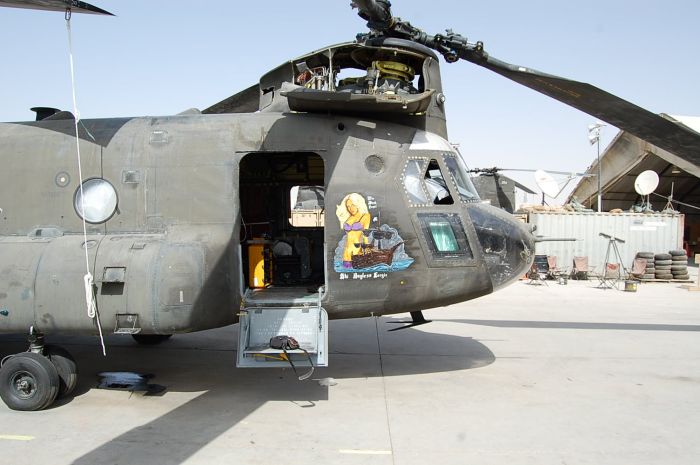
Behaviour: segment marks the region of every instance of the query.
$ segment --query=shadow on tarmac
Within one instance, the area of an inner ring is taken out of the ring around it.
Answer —
[[[503,328],[556,329],[574,329],[597,330],[650,331],[667,331],[690,332],[696,332],[700,331],[700,325],[680,325],[656,324],[604,323],[578,322],[529,321],[509,320],[447,319],[433,321],[451,322]]]
[[[236,330],[229,327],[206,332],[178,336],[158,346],[138,346],[129,338],[111,336],[107,338],[108,357],[103,357],[95,337],[47,336],[50,343],[64,346],[75,356],[79,366],[80,380],[76,396],[84,395],[96,386],[98,373],[105,371],[130,371],[155,374],[153,382],[166,386],[169,392],[206,392],[153,420],[130,430],[74,460],[73,465],[129,463],[179,465],[269,401],[289,401],[302,408],[314,408],[317,402],[329,400],[329,388],[311,380],[304,382],[297,381],[292,371],[287,369],[236,369],[235,364]],[[469,337],[429,333],[430,325],[389,333],[388,318],[333,321],[330,326],[331,355],[329,368],[317,368],[313,379],[332,377],[338,380],[433,373],[478,368],[494,363],[495,356],[486,346]],[[0,337],[0,357],[26,349],[23,336]],[[70,403],[71,399],[57,402],[55,409]],[[291,419],[280,419],[281,428]]]

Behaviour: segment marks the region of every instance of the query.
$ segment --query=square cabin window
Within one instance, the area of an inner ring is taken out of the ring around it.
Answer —
[[[466,236],[461,220],[457,214],[437,213],[419,213],[418,217],[422,226],[422,230],[432,255],[436,259],[449,259],[453,258],[462,259],[472,259],[473,255]]]
[[[428,225],[433,241],[438,252],[442,253],[457,252],[459,251],[459,246],[453,230],[449,222],[442,220],[428,220]]]

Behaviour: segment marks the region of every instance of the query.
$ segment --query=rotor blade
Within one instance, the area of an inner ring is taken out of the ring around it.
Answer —
[[[451,63],[461,58],[497,73],[514,81],[607,122],[648,142],[677,155],[695,164],[700,164],[700,134],[684,125],[672,121],[591,85],[504,62],[493,57],[484,51],[482,42],[469,43],[466,38],[450,30],[446,34],[430,35],[398,18],[392,17],[388,0],[353,0],[352,5],[358,8],[360,16],[368,20],[368,25],[374,32],[357,38],[367,40],[378,34],[408,40],[419,43],[439,52]]]
[[[700,133],[662,117],[632,103],[589,84],[563,78],[520,66],[510,64],[487,55],[479,56],[472,53],[462,53],[461,57],[471,62],[495,72],[514,81],[607,122],[620,129],[628,132],[661,148],[678,155],[696,164],[700,164]]]
[[[494,174],[500,171],[527,172],[535,172],[539,170],[533,169],[504,168],[496,167],[491,168],[474,168],[468,171],[470,172],[481,173],[487,173]],[[574,172],[570,171],[556,171],[547,169],[546,172],[552,174],[564,175],[580,177],[590,176],[585,173]]]
[[[525,172],[534,172],[538,170],[532,169],[528,169],[508,168],[497,168],[496,171],[506,171]]]
[[[64,12],[69,8],[72,12],[81,13],[107,15],[114,16],[112,13],[82,1],[74,0],[0,0],[0,7],[5,7],[20,8]]]

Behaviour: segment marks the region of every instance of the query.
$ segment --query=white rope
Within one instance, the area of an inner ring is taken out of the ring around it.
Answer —
[[[65,16],[68,38],[70,70],[71,76],[72,97],[75,126],[75,135],[81,204],[80,204],[84,242],[83,246],[85,254],[86,273],[84,277],[84,283],[87,313],[88,317],[95,320],[98,328],[103,355],[106,356],[106,349],[98,311],[97,309],[94,292],[94,279],[90,271],[90,264],[88,248],[87,228],[86,226],[83,189],[83,179],[80,149],[79,128],[80,115],[77,105],[74,66],[72,41],[71,26],[71,10],[67,8]]]
[[[93,276],[88,272],[84,277],[85,292],[87,307],[87,313],[90,318],[94,318],[97,314],[96,307],[96,303],[94,298],[94,294],[93,290],[94,282]]]

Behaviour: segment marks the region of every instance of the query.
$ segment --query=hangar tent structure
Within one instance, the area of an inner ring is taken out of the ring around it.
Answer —
[[[650,198],[653,209],[658,212],[665,209],[671,196],[673,208],[685,216],[683,236],[684,244],[691,256],[695,253],[700,253],[700,153],[672,153],[643,140],[625,131],[620,131],[600,156],[602,205],[604,211],[619,209],[627,211],[641,200],[634,188],[635,178],[644,171],[652,170],[659,175],[659,185]],[[574,197],[583,204],[596,210],[598,185],[597,176],[582,177],[567,199],[567,203]],[[700,135],[700,116],[673,116],[661,113],[662,117],[676,124],[683,130],[691,134]],[[594,162],[585,173],[598,174],[598,161]]]

